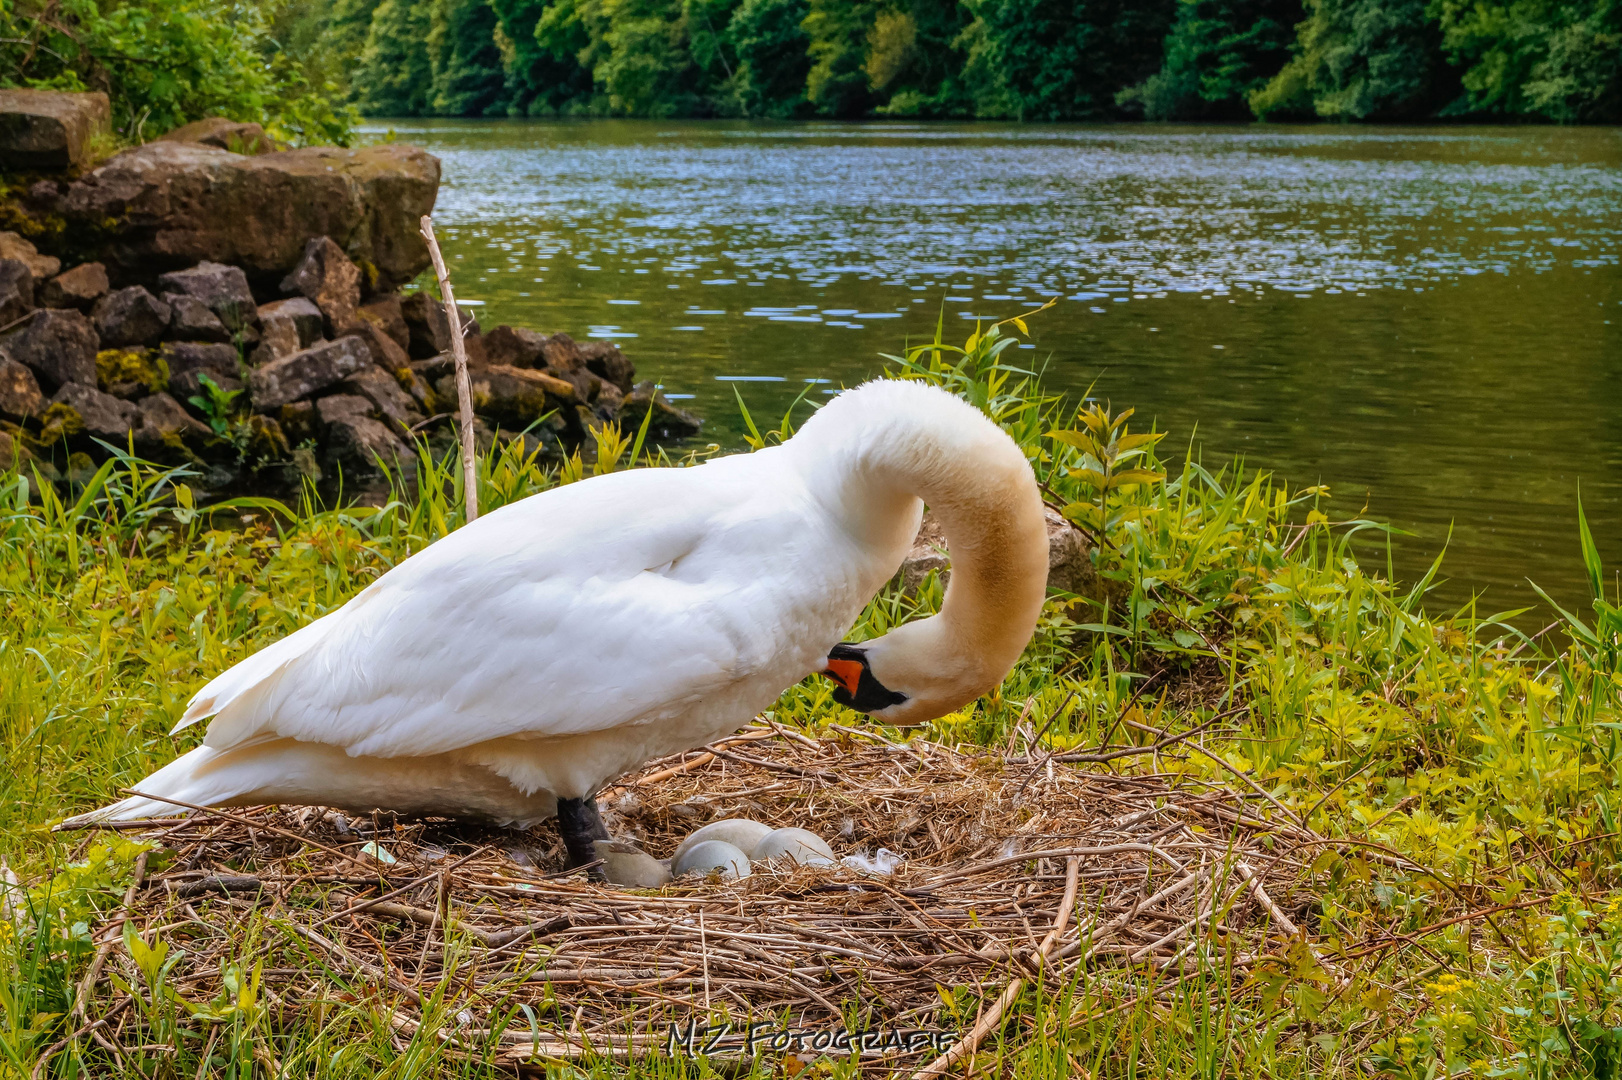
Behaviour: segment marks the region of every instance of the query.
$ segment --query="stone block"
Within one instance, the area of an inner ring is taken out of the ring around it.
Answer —
[[[168,329],[172,313],[170,307],[140,286],[131,286],[108,294],[96,302],[90,313],[102,347],[113,348],[156,344]]]
[[[324,342],[256,369],[249,375],[249,384],[255,410],[265,412],[279,410],[281,406],[328,389],[373,363],[367,345],[358,337],[350,336],[331,342]]]
[[[78,415],[84,433],[118,445],[125,443],[136,422],[138,411],[134,403],[111,396],[91,386],[68,383],[63,385],[51,399],[50,405],[65,404]]]
[[[12,359],[4,353],[0,353],[0,418],[16,421],[40,415],[46,406],[46,400],[41,392],[33,372],[26,366]]]
[[[546,365],[543,356],[547,339],[546,335],[532,330],[502,325],[482,336],[487,363],[524,368],[534,368]]]
[[[205,260],[186,270],[172,272],[161,275],[158,280],[160,292],[184,294],[198,299],[216,315],[228,330],[234,331],[251,324],[257,318],[257,307],[245,273],[240,267]]]
[[[28,171],[58,171],[81,168],[89,164],[94,137],[110,132],[110,104],[106,93],[76,93],[21,89],[0,89],[0,160],[12,168]]]
[[[320,236],[309,239],[299,265],[280,283],[283,293],[297,293],[315,304],[322,314],[327,332],[334,337],[351,332],[356,328],[357,314],[361,293],[362,273],[330,237]]]
[[[207,374],[212,381],[223,390],[241,390],[243,386],[240,376],[239,354],[235,347],[229,344],[201,342],[171,342],[163,344],[161,352],[169,368],[169,391],[181,401],[188,401],[193,396],[206,396],[200,376]]]
[[[163,295],[162,299],[171,309],[171,320],[167,336],[172,340],[223,343],[230,342],[231,332],[209,306],[195,296],[170,292]]]
[[[94,388],[96,381],[97,334],[89,318],[74,310],[40,309],[35,311],[23,325],[0,338],[0,346],[14,359],[30,367],[39,378],[44,389],[53,392],[63,384],[72,383]]]
[[[403,433],[426,418],[410,395],[390,372],[375,364],[363,369],[339,385],[341,393],[360,395],[370,402],[380,417],[390,422],[396,431]]]
[[[275,320],[289,320],[297,333],[300,348],[307,348],[323,337],[324,318],[319,308],[307,298],[300,296],[261,305],[258,311],[262,327]]]
[[[234,121],[221,117],[209,117],[176,128],[159,137],[159,141],[186,142],[214,147],[234,153],[252,156],[260,154],[277,152],[289,149],[288,145],[271,138],[259,123]]]
[[[35,307],[35,279],[27,264],[17,259],[0,259],[0,327],[8,326],[27,316]]]
[[[76,181],[31,194],[25,210],[35,218],[56,217],[80,232],[100,237],[91,256],[107,262],[115,278],[145,279],[156,270],[187,267],[203,260],[240,266],[260,285],[273,286],[298,265],[310,236],[329,236],[368,273],[370,287],[379,290],[410,281],[429,263],[418,219],[432,210],[439,182],[439,161],[418,148],[395,144],[358,148],[318,147],[249,156],[191,142],[156,141],[122,152]]]
[[[26,263],[36,282],[44,281],[56,275],[60,269],[60,260],[52,256],[40,254],[32,243],[15,232],[0,231],[0,259],[14,259]]]
[[[82,311],[89,311],[95,303],[110,292],[110,283],[104,265],[98,262],[88,262],[63,272],[47,281],[40,287],[38,295],[41,306],[56,308],[71,308]]]
[[[389,293],[371,299],[356,309],[361,321],[375,325],[404,351],[408,351],[410,342],[409,329],[404,319],[402,298],[397,294]]]

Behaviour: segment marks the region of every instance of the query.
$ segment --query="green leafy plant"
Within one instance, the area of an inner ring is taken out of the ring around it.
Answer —
[[[273,5],[234,0],[7,0],[0,4],[0,85],[79,91],[98,88],[110,93],[114,126],[125,143],[139,143],[185,123],[212,115],[263,123],[272,135],[299,143],[346,143],[353,117],[338,99],[338,86],[317,81],[269,34]]]
[[[1106,536],[1125,521],[1138,520],[1146,510],[1142,504],[1120,498],[1128,486],[1160,483],[1167,478],[1163,471],[1142,466],[1151,448],[1163,438],[1163,433],[1129,434],[1126,425],[1135,410],[1129,409],[1113,416],[1107,405],[1088,403],[1077,414],[1078,427],[1050,432],[1049,438],[1079,453],[1079,457],[1064,466],[1067,476],[1077,481],[1090,500],[1069,502],[1063,509],[1065,517],[1097,536]]]
[[[208,373],[201,373],[198,378],[204,394],[189,396],[188,401],[203,413],[210,427],[216,434],[226,436],[232,429],[235,418],[234,402],[242,395],[242,390],[225,390]]]

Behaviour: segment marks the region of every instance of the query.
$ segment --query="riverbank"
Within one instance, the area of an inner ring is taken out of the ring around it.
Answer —
[[[1426,613],[1426,580],[1397,584],[1351,557],[1351,537],[1379,529],[1314,488],[1290,489],[1264,473],[1206,468],[1158,442],[1136,483],[1097,488],[1082,467],[1109,473],[1106,436],[1084,461],[1080,430],[1108,431],[1120,418],[1058,405],[990,360],[995,337],[960,367],[915,352],[911,373],[983,399],[1029,454],[1059,506],[1087,531],[1107,605],[1053,596],[1035,642],[998,692],[915,733],[883,729],[832,704],[821,680],[790,689],[771,713],[787,730],[839,739],[839,724],[890,740],[981,748],[1008,761],[1080,754],[1110,761],[1052,762],[1053,769],[1106,772],[1243,807],[1222,829],[1251,830],[1250,818],[1293,838],[1273,850],[1289,882],[1267,887],[1293,934],[1252,895],[1212,895],[1213,922],[1258,927],[1266,947],[1243,956],[1204,923],[1162,929],[1188,947],[1172,970],[1115,957],[1078,971],[1063,991],[1022,997],[997,1052],[1024,1074],[1308,1076],[1392,1075],[1573,1073],[1598,1068],[1618,1027],[1622,880],[1618,876],[1617,626],[1528,638],[1473,616]],[[137,850],[127,839],[47,832],[49,823],[100,802],[175,752],[166,734],[191,692],[212,674],[346,600],[386,568],[457,526],[457,507],[432,475],[409,497],[376,510],[236,505],[232,530],[216,530],[183,487],[189,477],[124,463],[71,504],[27,504],[10,478],[0,554],[4,752],[15,763],[0,810],[5,858],[36,906],[1,938],[9,974],[6,1040],[22,1070],[70,1030],[69,999],[126,889]],[[134,989],[126,1019],[105,1029],[131,1056],[191,1076],[207,1042],[234,1061],[274,1060],[283,1071],[369,1076],[391,1068],[477,1070],[437,1033],[441,1018],[480,1030],[563,1026],[540,987],[471,988],[448,961],[409,977],[428,1024],[390,1027],[379,1007],[413,1008],[398,981],[333,967],[317,999],[280,997],[270,972],[304,966],[285,911],[226,893],[193,898],[198,924],[148,927],[144,948],[186,949],[195,934],[230,958],[236,990],[176,985],[169,1012],[189,1033],[174,1054],[146,1050],[149,988],[120,946],[107,961]],[[504,450],[484,456],[480,502],[489,507],[576,478]],[[939,605],[940,589],[928,583],[910,598],[892,589],[874,600],[851,636],[858,640]],[[883,1000],[826,975],[817,991],[865,1020]],[[1087,894],[1080,916],[1105,914],[1134,895],[1126,884]],[[88,1036],[62,1057],[107,1075],[109,1051]],[[929,829],[920,820],[900,839],[907,858],[929,864]],[[940,1023],[976,1014],[978,996],[943,1003]],[[1154,797],[1107,807],[1113,815],[1155,810]],[[535,945],[521,969],[544,963],[553,946]]]

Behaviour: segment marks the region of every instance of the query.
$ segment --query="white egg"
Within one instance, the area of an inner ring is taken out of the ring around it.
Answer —
[[[735,845],[719,840],[704,840],[691,846],[672,862],[672,872],[676,877],[695,872],[707,874],[712,871],[719,871],[723,878],[740,878],[749,876],[751,872],[749,858]]]
[[[803,865],[835,865],[834,855],[828,844],[816,834],[804,829],[789,827],[773,831],[760,840],[752,854],[753,861],[764,862],[779,858],[786,858]]]
[[[717,840],[731,844],[746,854],[751,853],[762,839],[773,831],[771,826],[753,820],[741,818],[729,818],[712,822],[696,830],[687,836],[677,848],[672,858],[673,863],[681,858],[687,850],[697,843],[709,840]]]

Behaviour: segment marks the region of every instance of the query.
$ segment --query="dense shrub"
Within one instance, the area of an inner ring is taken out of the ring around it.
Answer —
[[[265,123],[273,135],[298,143],[344,142],[352,119],[340,101],[340,83],[289,46],[302,26],[311,52],[326,52],[325,3],[319,13],[285,5],[209,0],[0,0],[0,86],[104,91],[111,97],[115,130],[122,140],[139,141],[203,116],[216,115]],[[280,22],[284,37],[272,33]]]

